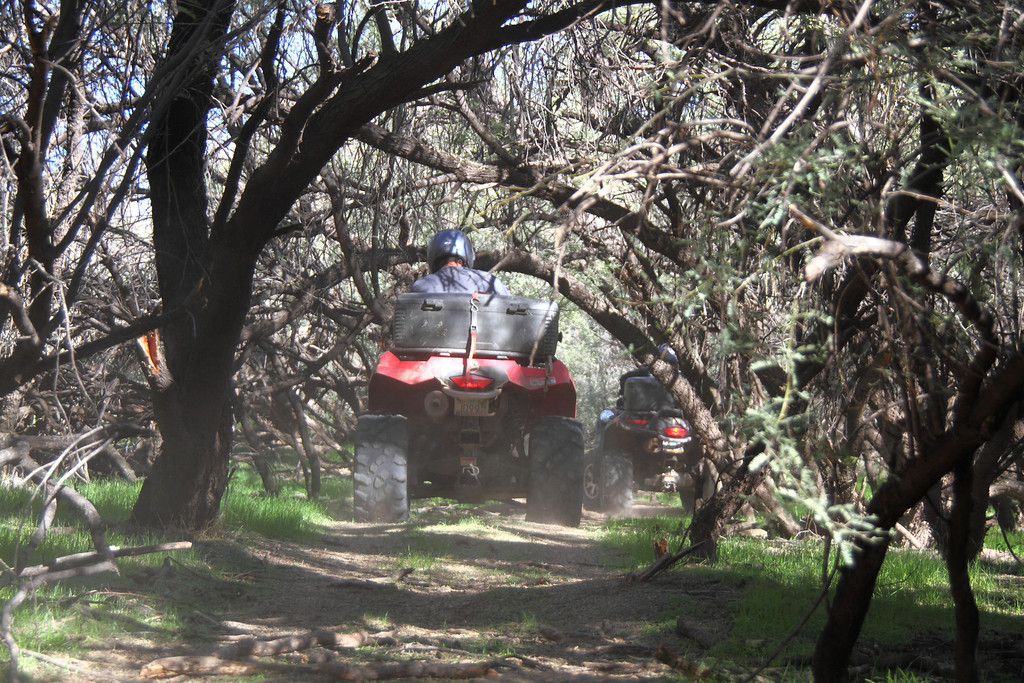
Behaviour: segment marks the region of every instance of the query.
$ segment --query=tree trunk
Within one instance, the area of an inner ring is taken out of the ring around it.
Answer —
[[[886,540],[874,545],[863,546],[854,566],[840,570],[838,587],[830,609],[825,627],[819,636],[812,660],[812,670],[815,683],[845,683],[847,679],[847,669],[851,653],[856,642],[867,614],[879,571],[884,561],[890,543]]]
[[[222,496],[227,485],[232,426],[230,410],[221,414],[218,427],[212,435],[208,430],[199,431],[189,426],[187,419],[173,420],[160,420],[163,446],[150,474],[146,478],[132,514],[132,522],[145,526],[197,530],[208,527],[218,516]],[[163,399],[157,402],[166,405],[163,409],[177,412],[176,401]]]
[[[717,546],[727,522],[737,514],[743,505],[764,481],[765,475],[764,471],[753,473],[748,468],[750,460],[762,451],[763,447],[749,449],[741,465],[725,485],[700,506],[696,512],[689,528],[691,546],[697,547],[695,556],[713,563],[717,560]]]
[[[973,503],[969,519],[967,554],[968,563],[977,560],[984,547],[984,541],[987,530],[987,510],[991,502],[990,491],[996,482],[1005,471],[1008,454],[1016,447],[1015,445],[1022,437],[1018,406],[1014,406],[1005,418],[1001,427],[984,446],[974,460],[974,468],[972,474]]]
[[[252,461],[261,478],[264,489],[269,495],[276,495],[278,491],[277,485],[270,467],[266,453],[266,448],[253,428],[250,415],[246,409],[244,402],[236,400],[234,406],[235,418],[246,440],[253,451]]]
[[[970,584],[969,565],[973,551],[970,525],[974,503],[972,464],[970,460],[959,464],[954,473],[954,493],[950,527],[950,542],[946,557],[946,562],[954,604],[956,629],[956,646],[955,651],[956,679],[958,683],[977,683],[978,677],[976,654],[979,628],[979,613]]]
[[[151,121],[152,138],[146,158],[150,187],[158,281],[165,310],[186,310],[149,340],[146,367],[154,396],[155,418],[164,442],[132,512],[132,522],[148,526],[174,526],[192,530],[203,529],[215,519],[227,480],[232,424],[230,405],[234,353],[248,306],[256,254],[211,242],[205,176],[207,132],[206,117],[210,107],[216,61],[234,5],[220,0],[191,0],[181,3],[172,28],[165,65],[178,60],[180,65],[164,77],[167,82],[182,81],[167,109]]]
[[[155,415],[163,440],[161,450],[144,484],[132,513],[132,521],[145,526],[176,527],[192,530],[203,529],[214,521],[226,486],[234,420],[232,412],[234,355],[248,308],[255,257],[243,258],[222,249],[214,249],[207,297],[199,297],[189,308],[188,318],[194,326],[194,338],[175,347],[176,362],[156,363],[154,402]]]

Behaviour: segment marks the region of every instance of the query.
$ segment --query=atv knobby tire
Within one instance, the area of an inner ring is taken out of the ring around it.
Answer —
[[[607,515],[615,517],[628,515],[632,508],[633,492],[633,464],[631,459],[625,452],[613,450],[603,454],[599,461],[599,509]]]
[[[528,454],[530,461],[530,476],[527,494],[527,510],[526,517],[528,521],[574,527],[579,525],[582,517],[584,448],[583,432],[581,424],[573,418],[549,416],[537,419],[530,430],[528,446]]]
[[[395,522],[407,520],[409,512],[407,485],[407,464],[408,432],[406,418],[400,415],[382,414],[360,415],[355,434],[355,451],[353,473],[353,491],[355,520],[365,522]]]

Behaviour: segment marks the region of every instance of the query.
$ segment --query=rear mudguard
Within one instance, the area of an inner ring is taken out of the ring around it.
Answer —
[[[368,400],[369,410],[388,410],[412,417],[423,414],[423,400],[426,394],[440,386],[438,379],[465,374],[467,359],[462,357],[440,356],[401,358],[391,351],[385,351],[380,358],[369,381]],[[533,366],[522,364],[513,359],[498,359],[480,358],[469,361],[471,373],[494,377],[502,386],[502,391],[521,391],[529,397],[530,419],[542,416],[576,417],[576,393],[575,384],[567,368],[561,361],[555,359],[547,366]]]

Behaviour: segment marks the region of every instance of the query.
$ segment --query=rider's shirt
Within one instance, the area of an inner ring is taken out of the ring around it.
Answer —
[[[450,292],[479,292],[507,296],[511,295],[506,286],[492,274],[463,266],[444,266],[434,273],[426,276],[413,283],[410,291],[425,293]]]

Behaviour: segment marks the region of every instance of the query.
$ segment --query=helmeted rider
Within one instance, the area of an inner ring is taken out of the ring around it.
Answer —
[[[679,366],[678,358],[673,348],[668,343],[664,343],[658,346],[657,352],[659,359],[664,361],[672,366],[677,370]]]
[[[473,268],[475,257],[475,250],[470,240],[460,229],[446,229],[437,233],[428,244],[427,259],[431,273],[413,283],[410,291],[431,293],[440,292],[476,292],[488,294],[511,295],[506,286],[492,274]]]

